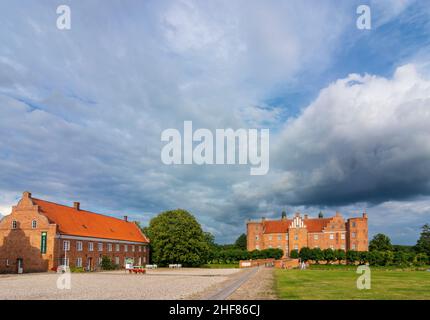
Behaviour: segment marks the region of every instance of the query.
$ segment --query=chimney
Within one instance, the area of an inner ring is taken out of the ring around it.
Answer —
[[[287,216],[286,212],[284,211],[283,210],[281,216],[282,220],[285,220]]]
[[[80,202],[74,202],[74,208],[79,211],[80,209]]]
[[[266,219],[265,217],[262,217],[261,221],[262,220],[263,223]]]
[[[300,212],[296,212],[295,215],[295,217],[300,217]]]
[[[128,222],[128,216],[124,216],[124,221]]]
[[[308,219],[308,214],[304,214],[304,218],[305,220]]]
[[[31,198],[31,193],[27,191],[23,192],[23,198]]]
[[[341,216],[340,212],[336,212],[336,217],[340,217]]]
[[[365,212],[362,214],[363,218],[367,219],[368,217],[367,213]]]

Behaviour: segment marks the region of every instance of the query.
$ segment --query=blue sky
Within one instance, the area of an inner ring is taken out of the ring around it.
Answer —
[[[232,241],[244,230],[246,218],[278,217],[285,208],[290,216],[297,210],[315,215],[322,209],[328,216],[339,210],[346,217],[368,212],[371,234],[384,231],[398,244],[414,244],[421,226],[430,220],[430,104],[429,57],[430,5],[422,1],[394,0],[341,2],[337,1],[92,1],[64,1],[72,10],[72,30],[56,29],[57,1],[2,1],[0,5],[0,212],[6,215],[24,190],[30,190],[35,196],[63,203],[81,202],[83,208],[119,216],[126,214],[144,224],[160,211],[181,207],[195,214],[205,229],[213,233],[220,242]],[[192,120],[196,128],[271,128],[270,172],[267,176],[251,177],[245,166],[165,166],[160,159],[160,133],[167,128],[181,128],[184,120]],[[367,3],[371,10],[372,30],[357,30],[356,7]]]

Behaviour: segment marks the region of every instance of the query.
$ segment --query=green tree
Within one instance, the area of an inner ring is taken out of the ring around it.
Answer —
[[[290,255],[290,257],[294,259],[298,259],[299,258],[299,254],[298,250],[294,249],[295,250],[291,250]]]
[[[336,260],[337,260],[340,265],[342,263],[340,262],[346,259],[346,253],[345,251],[341,249],[337,249],[336,251],[335,249],[335,254]]]
[[[235,246],[240,249],[246,250],[247,248],[247,239],[246,234],[242,234],[236,239],[235,244]]]
[[[101,265],[101,269],[104,270],[113,270],[117,267],[108,256],[103,256],[102,258]]]
[[[299,256],[302,261],[306,262],[310,260],[312,256],[311,249],[307,247],[304,247],[300,249]]]
[[[319,248],[314,248],[312,249],[311,250],[311,260],[315,261],[316,264],[319,264],[319,261],[324,260],[324,256],[323,251]]]
[[[348,264],[355,264],[355,262],[359,261],[359,253],[357,251],[353,250],[348,250],[346,253],[346,259]]]
[[[326,262],[328,264],[336,259],[336,256],[334,250],[330,248],[328,248],[323,250],[323,258]]]
[[[415,250],[419,253],[424,253],[428,256],[430,256],[430,224],[426,224],[422,227],[422,231],[415,247]]]
[[[383,234],[379,233],[380,234],[375,235],[369,244],[369,250],[372,251],[376,250],[379,251],[392,251],[393,249],[390,238],[387,236]]]
[[[160,265],[166,265],[172,263],[178,263],[187,266],[198,266],[207,262],[209,255],[208,235],[203,232],[200,225],[197,221],[187,210],[177,209],[176,210],[166,211],[151,219],[149,226],[146,231],[151,241],[152,257],[153,262]]]

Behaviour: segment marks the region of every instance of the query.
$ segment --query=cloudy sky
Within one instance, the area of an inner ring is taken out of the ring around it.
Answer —
[[[68,204],[79,200],[85,209],[121,216],[126,214],[145,225],[157,212],[180,207],[195,213],[205,230],[212,232],[219,242],[230,242],[245,230],[245,220],[263,217],[277,218],[284,208],[290,216],[297,210],[315,215],[321,210],[328,216],[339,210],[346,217],[368,212],[370,233],[386,232],[396,244],[415,244],[421,226],[430,220],[430,7],[426,1],[392,0],[367,1],[371,8],[372,30],[359,30],[356,26],[358,1],[118,1],[0,1],[0,213],[6,215],[25,189],[37,197]],[[264,176],[250,176],[248,165],[186,165],[166,166],[161,161],[161,132],[168,128],[182,129],[184,120],[192,120],[194,128],[270,128],[270,172]],[[71,30],[58,30],[56,9],[62,3],[71,7]]]

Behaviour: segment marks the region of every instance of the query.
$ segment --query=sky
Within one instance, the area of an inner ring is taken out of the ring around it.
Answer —
[[[424,1],[400,0],[356,1],[163,1],[49,1],[5,1],[0,1],[0,214],[7,215],[26,189],[36,197],[64,204],[80,201],[83,209],[121,217],[125,215],[145,225],[159,212],[182,207],[195,215],[205,231],[212,232],[219,243],[233,242],[244,231],[247,219],[279,218],[283,209],[291,217],[297,210],[315,217],[321,210],[327,217],[338,211],[346,218],[368,212],[370,237],[379,232],[389,235],[395,244],[415,244],[422,225],[430,222],[430,5]],[[214,130],[221,128],[270,128],[270,169],[267,175],[250,177],[248,165],[164,165],[160,158],[162,148],[161,133],[168,128],[182,129],[184,121],[193,121],[193,127]],[[69,5],[71,12],[71,30],[58,30],[56,9],[59,4]],[[371,11],[371,30],[357,29],[357,6],[367,4]]]

